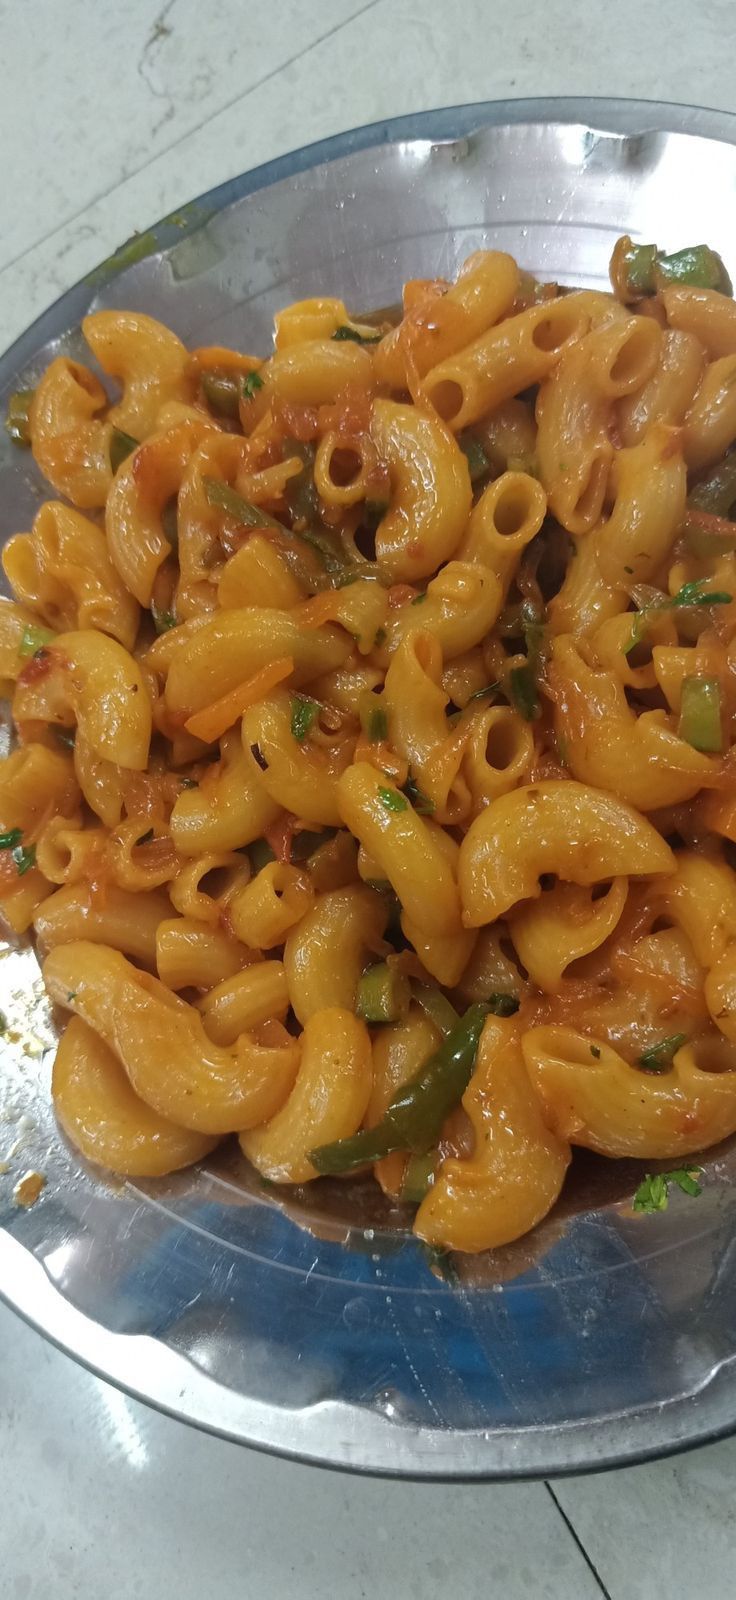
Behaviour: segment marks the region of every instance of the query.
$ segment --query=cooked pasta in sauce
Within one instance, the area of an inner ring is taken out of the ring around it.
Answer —
[[[265,359],[214,346],[187,350],[174,333],[140,312],[96,311],[82,325],[89,349],[117,397],[83,363],[58,355],[32,390],[12,396],[7,427],[31,452],[55,495],[5,545],[2,564],[16,599],[0,602],[0,662],[18,738],[0,769],[0,909],[11,931],[35,932],[49,996],[68,1013],[51,1084],[59,1123],[87,1159],[124,1174],[158,1176],[202,1159],[229,1134],[264,1179],[287,1186],[370,1169],[423,1241],[464,1252],[499,1247],[535,1227],[558,1198],[575,1144],[611,1157],[672,1162],[696,1190],[690,1158],[736,1131],[736,790],[732,752],[736,707],[736,309],[720,259],[704,246],[670,255],[622,239],[613,254],[611,293],[538,284],[504,252],[473,254],[453,281],[410,281],[395,313],[351,316],[338,298],[303,300],[276,316],[274,353]]]

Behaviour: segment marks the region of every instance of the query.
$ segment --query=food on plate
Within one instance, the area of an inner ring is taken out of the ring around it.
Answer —
[[[539,283],[500,250],[477,251],[455,277],[407,282],[397,315],[355,313],[327,295],[285,307],[277,316],[271,356],[185,345],[143,312],[95,311],[82,325],[96,368],[58,354],[33,387],[12,396],[6,426],[52,487],[30,527],[7,539],[2,562],[15,599],[0,602],[0,664],[17,737],[0,770],[0,911],[10,931],[35,934],[48,993],[68,1013],[51,1083],[60,1126],[86,1158],[124,1174],[157,1177],[203,1158],[228,1134],[269,1184],[295,1185],[369,1172],[430,1246],[478,1253],[531,1231],[557,1200],[576,1144],[608,1157],[670,1162],[671,1170],[642,1177],[634,1209],[660,1211],[672,1192],[699,1193],[697,1154],[736,1131],[736,308],[722,261],[705,245],[670,254],[623,238],[613,251],[610,292]]]

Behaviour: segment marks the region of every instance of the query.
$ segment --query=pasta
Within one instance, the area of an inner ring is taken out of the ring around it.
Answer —
[[[536,283],[503,251],[476,251],[455,277],[407,283],[400,312],[353,317],[338,297],[305,299],[278,312],[270,357],[208,346],[188,351],[175,334],[142,312],[98,311],[82,327],[97,369],[120,388],[114,401],[90,367],[59,354],[29,394],[13,396],[9,424],[54,491],[27,529],[6,538],[2,564],[15,598],[0,601],[0,672],[16,737],[0,768],[0,915],[13,934],[34,932],[50,999],[71,1016],[62,1034],[50,1084],[60,1128],[86,1159],[122,1174],[155,1178],[206,1158],[229,1135],[267,1184],[298,1185],[370,1170],[396,1213],[430,1246],[466,1252],[501,1248],[537,1226],[555,1204],[577,1145],[610,1159],[687,1161],[736,1132],[736,318],[723,265],[705,245],[671,257],[623,238],[613,253],[610,294]]]

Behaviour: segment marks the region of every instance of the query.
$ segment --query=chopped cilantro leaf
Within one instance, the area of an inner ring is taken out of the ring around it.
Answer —
[[[395,813],[399,813],[408,809],[408,802],[407,798],[396,790],[387,786],[379,785],[378,790],[378,797],[385,809]]]
[[[420,815],[431,815],[435,809],[434,803],[419,787],[411,775],[403,786],[403,791],[411,802],[416,812]]]
[[[637,1064],[642,1071],[655,1074],[662,1074],[670,1070],[674,1056],[686,1041],[687,1035],[680,1033],[665,1038],[656,1044],[645,1049],[638,1058]]]
[[[637,1189],[633,1199],[633,1210],[640,1213],[651,1214],[667,1209],[669,1197],[669,1188],[674,1183],[684,1193],[692,1197],[698,1197],[702,1192],[702,1187],[697,1180],[703,1169],[695,1166],[658,1174],[647,1174]]]
[[[332,335],[332,340],[337,342],[348,341],[354,342],[362,345],[379,343],[383,335],[379,332],[372,334],[363,334],[356,329],[346,324],[338,327]]]
[[[241,387],[242,398],[247,401],[252,401],[257,393],[264,385],[264,381],[257,371],[252,371],[243,381]]]

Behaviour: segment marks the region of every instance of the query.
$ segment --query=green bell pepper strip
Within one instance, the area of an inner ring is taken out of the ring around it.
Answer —
[[[210,505],[221,510],[246,527],[272,529],[287,539],[293,538],[301,541],[314,550],[331,581],[329,585],[335,587],[358,574],[357,568],[350,568],[344,556],[328,536],[312,529],[290,530],[262,508],[254,505],[223,481],[209,477],[203,477],[206,497]]]
[[[284,459],[297,456],[302,462],[302,470],[287,482],[284,491],[284,498],[292,516],[297,519],[302,519],[309,530],[320,521],[319,508],[319,499],[314,480],[315,449],[312,444],[289,437],[283,440]]]
[[[683,678],[678,735],[693,748],[704,753],[721,753],[723,748],[723,737],[721,715],[721,692],[719,679],[704,675],[690,675]]]
[[[689,490],[687,506],[680,530],[689,550],[701,557],[728,552],[736,548],[736,521],[732,520],[732,513],[736,505],[736,451],[731,451]]]
[[[30,408],[35,393],[33,389],[15,391],[9,398],[5,423],[6,431],[15,444],[24,447],[30,447],[31,442],[30,423]]]
[[[617,246],[612,263],[612,275],[627,299],[637,299],[654,294],[659,290],[676,284],[715,290],[728,295],[732,294],[732,285],[721,257],[707,245],[696,245],[668,255],[658,250],[656,245],[636,245],[629,239],[622,239]]]
[[[657,253],[655,269],[655,287],[659,288],[682,284],[717,291],[727,295],[732,294],[732,285],[721,256],[706,244],[686,248],[669,255]]]
[[[731,553],[736,547],[736,522],[726,517],[705,511],[695,506],[687,508],[679,531],[684,537],[688,550],[700,558]]]
[[[288,533],[287,529],[267,512],[248,501],[229,485],[221,480],[205,476],[203,482],[208,503],[215,508],[220,509],[235,520],[248,527],[277,529],[280,533]]]
[[[368,1023],[387,1023],[396,1022],[408,1012],[410,998],[408,979],[385,961],[374,965],[366,970],[358,980],[355,1008],[356,1015]]]
[[[411,985],[412,997],[438,1029],[445,1038],[459,1025],[460,1016],[449,1000],[440,989],[430,985],[415,981]]]
[[[693,486],[688,496],[689,506],[726,518],[736,502],[736,450],[712,467],[709,473]]]
[[[470,1080],[475,1064],[481,1033],[488,1014],[486,1006],[477,1004],[470,1007],[452,1031],[412,1078],[396,1093],[383,1117],[374,1128],[362,1130],[352,1136],[317,1148],[310,1153],[310,1160],[320,1174],[333,1175],[342,1173],[380,1159],[395,1151],[408,1151],[417,1155],[425,1154],[437,1143],[445,1118],[461,1098]]]
[[[217,369],[203,372],[200,379],[200,385],[203,397],[211,410],[217,415],[236,419],[239,415],[239,404],[241,389],[238,379]]]
[[[399,1195],[400,1202],[419,1206],[425,1197],[435,1178],[439,1160],[438,1152],[434,1150],[424,1156],[413,1155],[408,1160]]]

